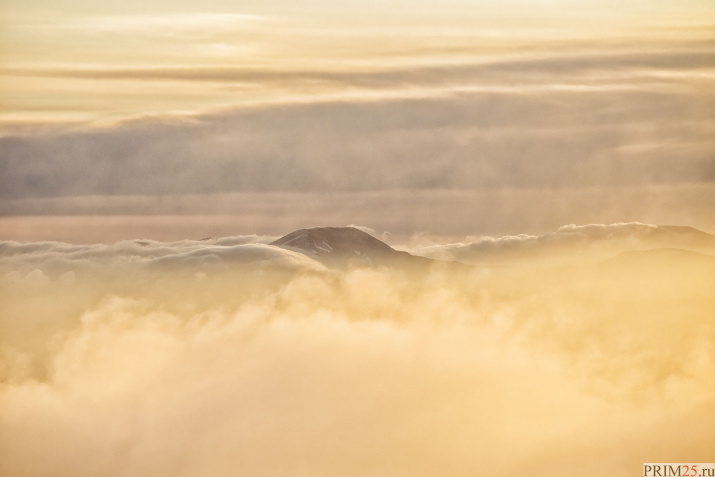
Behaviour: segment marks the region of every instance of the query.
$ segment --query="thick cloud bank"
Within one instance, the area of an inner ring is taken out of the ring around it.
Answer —
[[[438,244],[413,248],[415,253],[432,258],[470,263],[493,263],[530,264],[541,261],[545,264],[604,259],[621,252],[659,248],[674,248],[715,254],[715,236],[690,227],[676,226],[659,226],[634,222],[605,225],[601,224],[593,224],[582,226],[573,225],[562,226],[556,231],[537,236],[524,234],[500,237],[480,236],[462,243]]]
[[[529,94],[522,92],[458,92],[436,97],[374,101],[341,101],[256,108],[202,116],[186,123],[140,122],[104,130],[0,138],[2,166],[0,199],[97,195],[149,195],[276,191],[377,191],[397,189],[476,189],[500,187],[599,187],[693,183],[712,183],[715,176],[711,155],[712,95],[707,89],[688,95],[676,92],[622,90],[618,88],[584,92],[556,90]]]
[[[660,228],[639,223],[610,226],[565,227],[554,233],[538,261],[482,260],[472,267],[437,267],[419,272],[382,268],[328,269],[304,255],[265,245],[272,238],[255,236],[169,243],[137,241],[105,246],[3,242],[0,269],[2,304],[0,319],[0,474],[11,476],[223,476],[314,476],[318,475],[391,476],[478,475],[637,476],[643,462],[707,462],[715,436],[715,257],[704,250],[667,240],[668,248],[642,247],[644,234]],[[584,244],[563,238],[575,234],[586,236],[591,250],[608,237],[618,236],[620,246],[582,257]],[[548,240],[544,237],[491,239],[498,244]],[[568,254],[568,265],[554,266]]]

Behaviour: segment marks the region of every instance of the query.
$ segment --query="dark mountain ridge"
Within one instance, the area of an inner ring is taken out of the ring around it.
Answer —
[[[406,252],[396,250],[367,233],[353,227],[317,227],[297,230],[270,243],[272,245],[299,252],[329,265],[395,266],[416,265],[428,265],[434,261],[423,257],[414,256]]]

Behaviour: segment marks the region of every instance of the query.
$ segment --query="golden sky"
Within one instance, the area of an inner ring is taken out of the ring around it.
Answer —
[[[537,91],[550,88],[613,88],[635,75],[657,82],[675,81],[674,75],[685,73],[650,65],[623,72],[586,72],[562,81],[540,81],[533,85],[517,78],[433,78],[439,68],[460,68],[528,58],[656,51],[681,49],[702,50],[711,43],[715,9],[710,2],[599,2],[584,1],[410,2],[393,0],[389,2],[301,2],[300,8],[289,2],[122,2],[120,6],[104,2],[4,2],[2,9],[2,106],[1,125],[5,128],[28,122],[77,121],[96,125],[106,121],[151,115],[204,113],[214,109],[270,102],[312,101],[329,98],[431,97],[458,91]],[[696,70],[701,83],[713,81],[712,62]]]
[[[252,203],[271,204],[272,234],[294,225],[313,226],[315,218],[306,213],[327,202],[351,205],[324,215],[342,226],[361,216],[376,228],[395,226],[395,220],[374,219],[377,210],[405,219],[396,227],[407,232],[444,227],[424,217],[448,217],[450,226],[468,234],[481,227],[488,233],[543,232],[567,223],[642,221],[683,224],[713,231],[715,123],[715,5],[708,1],[479,1],[299,2],[164,1],[98,2],[64,1],[2,2],[0,49],[0,136],[2,228],[7,237],[38,237],[37,220],[28,217],[122,215],[235,216],[245,233],[269,226],[237,198],[257,193]],[[476,200],[486,199],[492,206],[465,222]],[[433,203],[443,204],[441,213],[434,213]],[[186,230],[171,229],[174,239]],[[632,198],[627,206],[618,201],[625,196]],[[403,201],[405,191],[416,200]]]

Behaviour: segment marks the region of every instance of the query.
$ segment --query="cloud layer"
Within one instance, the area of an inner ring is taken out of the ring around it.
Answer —
[[[650,250],[659,248],[680,249],[711,254],[715,254],[715,237],[711,235],[689,227],[665,226],[637,223],[621,223],[612,225],[594,224],[584,226],[570,225],[561,227],[556,231],[537,236],[525,234],[495,238],[488,236],[473,238],[465,243],[440,244],[414,247],[410,251],[420,255],[442,260],[450,260],[466,263],[506,263],[523,265],[543,261],[542,263],[552,265],[575,259],[579,262],[602,260],[624,252]]]
[[[484,266],[446,271],[438,267],[421,274],[385,269],[327,270],[309,259],[257,243],[269,238],[250,236],[213,240],[170,243],[135,241],[106,246],[80,246],[52,243],[2,243],[1,383],[0,388],[0,470],[7,475],[257,475],[472,475],[476,472],[544,475],[627,476],[647,461],[706,461],[715,433],[714,330],[712,321],[715,257],[690,251],[646,250],[595,263],[574,259],[571,266]],[[654,226],[633,225],[566,227],[553,236],[582,235],[596,241],[614,234],[628,241]],[[558,240],[548,253],[581,255]]]
[[[591,187],[712,182],[715,177],[712,158],[710,92],[697,87],[694,92],[608,88],[589,91],[559,89],[532,94],[518,85],[512,92],[455,92],[444,97],[403,100],[345,102],[267,107],[201,117],[198,124],[141,123],[100,131],[2,138],[2,194],[4,198],[86,195],[209,193],[249,191],[364,191],[399,189],[464,189],[498,187]]]

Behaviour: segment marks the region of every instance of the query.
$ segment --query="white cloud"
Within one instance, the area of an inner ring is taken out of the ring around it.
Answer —
[[[233,13],[209,13],[191,12],[193,13],[154,14],[136,15],[130,14],[106,16],[89,16],[76,22],[64,23],[65,28],[81,28],[127,32],[128,31],[144,31],[150,28],[154,34],[159,30],[196,30],[205,29],[213,33],[223,30],[232,31],[241,26],[250,25],[266,19],[257,15]]]
[[[243,266],[259,264],[314,269],[322,269],[321,265],[301,254],[256,242],[265,240],[269,238],[251,235],[199,240],[185,240],[167,243],[144,239],[129,241],[121,241],[111,245],[77,245],[55,242],[22,243],[9,241],[0,242],[0,251],[4,267],[12,269],[12,272],[34,270],[41,273],[40,268],[44,267],[49,270],[63,270],[74,267],[87,268],[91,271],[111,275],[120,268],[129,267],[140,269],[144,267],[176,267],[193,269],[204,265],[215,266]]]
[[[379,237],[377,236],[379,235],[375,229],[366,226],[360,225],[350,224],[346,226],[349,227],[355,228],[375,237]]]
[[[502,262],[522,265],[537,262],[553,264],[561,264],[576,260],[583,262],[602,260],[630,250],[646,250],[658,248],[674,248],[715,254],[715,236],[688,227],[662,226],[633,222],[629,223],[576,225],[572,224],[560,227],[556,231],[540,235],[531,235],[523,234],[515,236],[493,237],[483,236],[464,242],[413,247],[411,251],[416,254],[432,258],[457,261],[476,264]]]

